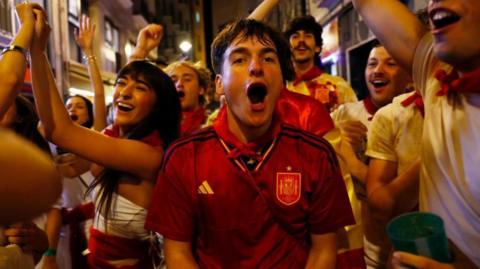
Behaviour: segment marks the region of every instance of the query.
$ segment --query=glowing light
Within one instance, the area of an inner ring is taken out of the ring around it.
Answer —
[[[188,41],[182,41],[179,46],[179,47],[182,51],[182,52],[186,53],[189,52],[192,47],[192,44]]]

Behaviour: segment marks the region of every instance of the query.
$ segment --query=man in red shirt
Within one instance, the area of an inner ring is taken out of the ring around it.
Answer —
[[[207,69],[187,61],[178,61],[173,63],[172,63],[165,68],[165,72],[171,77],[179,94],[182,110],[181,132],[181,136],[187,135],[199,130],[206,120],[206,114],[205,109],[202,105],[200,98],[208,89],[210,84],[210,73]]]
[[[284,87],[283,78],[289,75],[290,58],[288,45],[278,33],[262,23],[251,20],[241,20],[228,26],[217,36],[212,45],[213,66],[216,72],[216,90],[225,95],[226,103],[213,127],[206,129],[179,141],[169,149],[164,160],[147,218],[146,227],[165,236],[165,255],[168,268],[334,268],[336,252],[336,230],[354,222],[346,191],[335,154],[328,142],[310,133],[305,132],[283,123],[276,110],[277,101]]]

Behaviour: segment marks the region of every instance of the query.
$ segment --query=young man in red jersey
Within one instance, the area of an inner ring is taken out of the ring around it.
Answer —
[[[336,253],[336,230],[354,222],[345,187],[333,149],[326,141],[316,136],[282,123],[276,109],[277,101],[284,87],[283,78],[287,76],[291,65],[288,45],[279,34],[264,24],[251,20],[241,20],[226,27],[217,37],[212,46],[213,65],[217,74],[216,81],[217,91],[225,95],[226,105],[222,110],[214,126],[181,140],[171,147],[165,158],[147,218],[146,227],[164,235],[167,266],[173,268],[334,268]]]

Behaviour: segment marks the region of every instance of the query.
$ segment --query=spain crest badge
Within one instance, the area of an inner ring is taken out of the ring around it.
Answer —
[[[300,199],[301,193],[301,173],[282,172],[278,172],[276,176],[276,196],[278,201],[286,205],[291,205],[296,203]]]

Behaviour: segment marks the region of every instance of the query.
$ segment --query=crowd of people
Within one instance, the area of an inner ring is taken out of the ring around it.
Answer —
[[[139,32],[136,45],[126,64],[117,74],[111,110],[108,114],[99,66],[93,51],[95,25],[84,15],[74,38],[84,54],[94,94],[93,102],[84,96],[60,96],[46,52],[51,28],[44,10],[39,4],[23,3],[15,6],[21,28],[0,57],[0,144],[4,149],[0,155],[1,182],[0,195],[0,268],[103,268],[107,269],[174,268],[441,268],[480,268],[480,170],[476,169],[480,155],[480,85],[477,73],[480,67],[480,27],[480,3],[475,0],[430,0],[428,6],[428,26],[398,0],[353,0],[353,5],[378,39],[371,47],[364,73],[368,96],[358,101],[355,91],[343,78],[325,73],[320,60],[322,28],[311,15],[294,18],[283,33],[263,22],[280,0],[264,0],[248,17],[230,22],[221,29],[211,45],[213,74],[204,64],[181,60],[161,66],[145,57],[162,42],[162,25],[150,24]],[[448,263],[394,249],[385,231],[387,225],[394,217],[413,211],[432,212],[442,218],[453,259]],[[28,63],[30,64],[34,102],[19,93]]]

